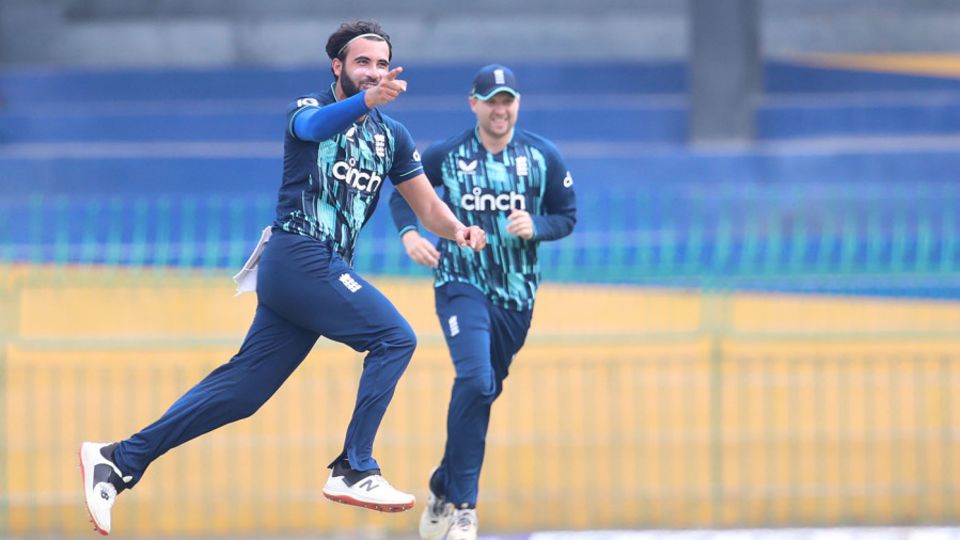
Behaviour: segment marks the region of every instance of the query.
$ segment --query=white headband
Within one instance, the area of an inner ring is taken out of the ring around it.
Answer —
[[[357,36],[348,41],[338,52],[337,55],[338,56],[343,53],[344,49],[345,49],[353,42],[358,39],[363,38],[375,38],[380,41],[387,41],[383,37],[378,34],[374,33],[366,33]]]

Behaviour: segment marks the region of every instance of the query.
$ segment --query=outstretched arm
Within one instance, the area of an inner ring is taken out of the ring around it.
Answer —
[[[328,139],[341,132],[362,116],[374,108],[395,100],[407,87],[406,81],[395,79],[403,71],[403,67],[397,67],[384,76],[375,87],[362,91],[347,99],[321,107],[314,98],[302,98],[296,102],[303,108],[295,112],[290,127],[293,134],[299,139],[319,142]]]

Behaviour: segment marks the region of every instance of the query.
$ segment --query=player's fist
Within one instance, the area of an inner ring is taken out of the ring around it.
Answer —
[[[367,90],[364,96],[364,100],[367,107],[371,109],[388,103],[396,99],[401,93],[407,90],[407,82],[396,78],[403,71],[403,67],[396,67],[381,78],[377,85]]]
[[[403,235],[401,239],[407,254],[413,261],[425,267],[432,268],[438,265],[440,255],[432,243],[414,230],[410,230]]]
[[[519,237],[528,240],[532,239],[534,235],[534,227],[532,219],[529,213],[523,210],[514,209],[508,217],[508,223],[506,229],[508,233]]]
[[[462,247],[468,247],[476,251],[480,251],[486,246],[487,240],[485,232],[477,226],[469,226],[458,230],[455,237],[457,244]]]

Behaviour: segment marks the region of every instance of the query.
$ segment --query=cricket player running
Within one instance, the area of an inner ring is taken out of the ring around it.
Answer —
[[[414,143],[405,127],[376,109],[396,99],[406,88],[406,82],[398,78],[403,68],[389,69],[393,51],[388,35],[374,22],[345,23],[329,37],[326,47],[335,81],[327,90],[298,98],[288,107],[282,178],[275,222],[259,263],[256,281],[258,303],[253,323],[238,353],[177,400],[158,420],[127,439],[109,444],[84,442],[80,450],[85,500],[96,529],[105,535],[111,531],[111,510],[119,493],[135,486],[151,463],[172,448],[226,424],[252,415],[268,400],[299,365],[321,335],[366,353],[355,406],[346,434],[342,453],[333,460],[323,494],[334,501],[384,511],[401,511],[414,507],[415,497],[392,487],[383,477],[372,452],[375,434],[417,343],[414,332],[388,299],[349,266],[359,232],[374,211],[385,176],[393,183],[425,226],[458,248],[484,249],[487,236],[478,226],[464,226],[438,197],[424,174]]]
[[[436,248],[418,233],[416,208],[395,192],[390,199],[391,211],[408,255],[419,264],[434,268],[436,310],[456,372],[447,419],[447,438],[443,458],[429,480],[429,498],[420,520],[420,536],[425,539],[474,540],[477,536],[477,513],[478,483],[485,450],[485,441],[492,403],[500,394],[512,360],[523,344],[530,325],[535,296],[541,279],[537,255],[539,242],[560,239],[572,233],[576,220],[575,197],[572,178],[555,146],[545,138],[515,127],[521,99],[513,72],[505,66],[490,65],[477,72],[468,102],[477,119],[476,126],[428,148],[423,155],[424,170],[432,185],[443,188],[443,199],[459,220],[487,231],[491,238],[485,249],[475,252],[462,251],[455,243],[441,237]]]

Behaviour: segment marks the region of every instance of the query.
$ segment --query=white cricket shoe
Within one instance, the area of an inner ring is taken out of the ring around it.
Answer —
[[[457,509],[453,519],[453,523],[447,534],[447,540],[476,540],[478,531],[478,517],[475,509]]]
[[[455,510],[453,504],[449,502],[443,497],[435,495],[431,490],[428,497],[427,504],[421,515],[419,525],[419,535],[422,540],[441,540],[446,535],[452,524]]]
[[[117,466],[109,459],[116,444],[104,443],[83,442],[80,448],[79,454],[82,476],[85,502],[94,528],[103,535],[109,534],[111,529],[111,511],[118,494],[126,488],[126,484],[132,480],[131,476],[124,476]]]
[[[322,491],[325,497],[336,502],[386,512],[400,512],[413,508],[416,500],[414,495],[402,492],[391,486],[381,474],[379,470],[362,472],[354,471],[338,462],[334,467]]]

